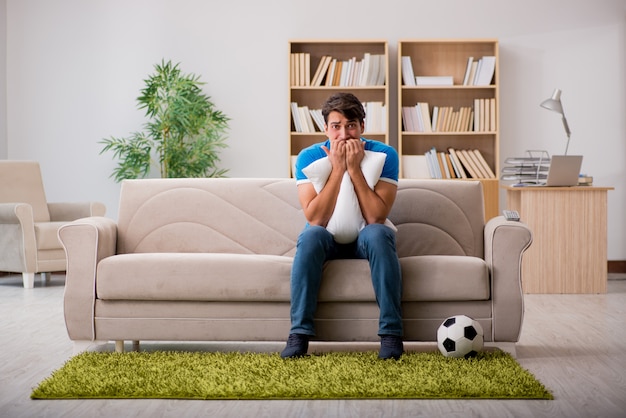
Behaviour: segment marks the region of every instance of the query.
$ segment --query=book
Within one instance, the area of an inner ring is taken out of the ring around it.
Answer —
[[[447,164],[445,155],[447,155],[443,152],[438,152],[437,155],[440,168],[442,174],[442,178],[448,179],[451,178],[451,175]]]
[[[302,132],[302,129],[300,121],[299,114],[298,106],[296,102],[291,102],[290,104],[292,117],[294,128],[296,132]]]
[[[471,71],[472,69],[472,65],[474,61],[474,57],[470,56],[467,61],[466,70],[464,75],[463,84],[465,86],[469,85]]]
[[[415,85],[420,86],[453,86],[453,76],[415,76]]]
[[[496,56],[483,56],[480,60],[480,64],[474,81],[474,85],[479,86],[486,86],[490,85],[493,78],[495,71]]]
[[[478,161],[487,175],[486,178],[494,178],[496,177],[494,172],[493,172],[482,154],[478,149],[474,149],[473,152],[475,155]]]
[[[330,65],[332,58],[331,56],[326,55],[322,56],[319,63],[313,78],[311,82],[311,86],[321,86]]]
[[[337,60],[333,58],[330,63],[325,82],[325,86],[332,86],[335,76],[337,61]]]
[[[476,71],[478,67],[478,61],[474,60],[472,63],[469,76],[467,85],[470,86],[474,85],[474,81],[476,73]]]
[[[432,121],[431,120],[432,130],[433,132],[437,132],[437,123],[439,116],[439,108],[438,106],[434,106],[433,108]]]
[[[441,168],[438,161],[437,152],[434,147],[425,153],[428,162],[429,168],[431,174],[431,178],[437,179],[441,179],[442,175]]]
[[[456,152],[457,151],[453,148],[451,146],[448,150],[452,162],[456,172],[457,172],[457,177],[460,178],[467,178],[467,175]]]
[[[462,152],[466,154],[470,161],[471,162],[469,163],[474,165],[474,169],[478,172],[481,178],[488,178],[489,176],[482,166],[475,154],[470,150],[463,150]]]
[[[474,178],[480,178],[479,172],[475,169],[473,163],[470,161],[466,151],[462,150],[457,150],[457,154],[465,170],[469,173],[469,177]]]
[[[426,102],[418,102],[417,106],[419,111],[421,115],[421,119],[423,122],[423,132],[432,132],[431,117],[430,118],[429,104]]]
[[[426,155],[403,155],[402,158],[402,170],[404,178],[418,179],[423,178],[432,178],[429,169]]]
[[[403,84],[407,86],[416,86],[416,80],[414,74],[411,57],[409,56],[401,56],[401,68]]]

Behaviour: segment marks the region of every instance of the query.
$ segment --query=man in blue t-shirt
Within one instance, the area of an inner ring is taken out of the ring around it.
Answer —
[[[399,359],[403,352],[401,305],[402,283],[400,266],[396,249],[395,228],[386,220],[396,196],[398,180],[398,156],[393,148],[381,142],[360,138],[364,128],[365,111],[358,97],[348,93],[337,93],[329,98],[322,107],[327,141],[304,149],[299,155],[296,164],[296,175],[298,196],[308,223],[299,236],[291,274],[291,330],[286,346],[280,356],[284,358],[300,357],[306,355],[310,338],[315,335],[314,318],[324,263],[329,260],[343,258],[368,259],[370,266],[373,286],[380,311],[378,334],[381,338],[380,359]],[[347,189],[356,198],[361,226],[355,231],[355,238],[349,242],[338,242],[333,232],[328,227]],[[312,175],[308,175],[322,158],[329,169],[322,175],[323,185],[316,185]],[[365,160],[370,161],[370,155],[381,160],[382,166],[372,175],[369,168],[365,170]]]

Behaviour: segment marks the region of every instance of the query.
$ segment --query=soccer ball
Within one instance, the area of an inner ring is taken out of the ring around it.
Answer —
[[[473,319],[464,315],[458,315],[447,318],[438,328],[437,335],[438,348],[444,356],[457,358],[464,357],[466,358],[475,356],[483,347],[483,331],[481,325]]]

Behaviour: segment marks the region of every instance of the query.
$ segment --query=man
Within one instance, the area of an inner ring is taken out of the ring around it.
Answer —
[[[317,304],[317,297],[321,282],[323,265],[326,261],[341,258],[356,258],[369,260],[373,286],[380,312],[378,334],[381,338],[380,359],[399,359],[403,352],[401,306],[402,280],[395,242],[395,230],[385,224],[396,196],[398,177],[398,156],[393,148],[381,142],[360,138],[364,128],[365,111],[359,99],[350,93],[339,93],[330,97],[322,107],[325,132],[328,138],[327,142],[311,145],[299,154],[296,164],[296,176],[299,199],[308,223],[299,236],[291,276],[291,331],[281,357],[286,358],[300,357],[306,355],[310,338],[315,335],[313,319]],[[344,178],[347,174],[354,190],[364,225],[356,234],[353,242],[339,243],[327,228],[335,210],[342,187],[346,188]],[[361,166],[367,151],[383,157],[384,161],[380,175],[372,188],[368,184]],[[326,157],[331,168],[323,188],[317,190],[312,181],[306,174],[308,166]]]

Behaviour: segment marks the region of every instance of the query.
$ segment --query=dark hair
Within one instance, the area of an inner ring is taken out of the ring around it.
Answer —
[[[329,114],[334,111],[339,112],[349,120],[356,120],[362,123],[365,118],[365,111],[361,102],[356,96],[350,93],[341,92],[330,96],[322,106],[322,113],[325,123],[327,123]]]

